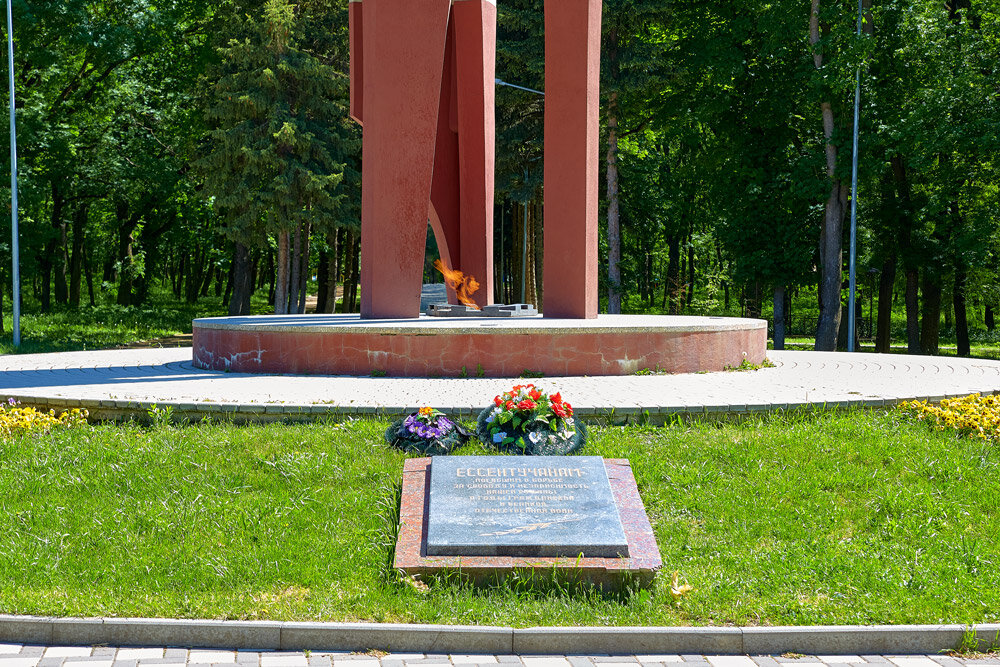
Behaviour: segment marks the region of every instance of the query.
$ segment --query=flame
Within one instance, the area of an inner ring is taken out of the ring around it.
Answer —
[[[454,289],[460,302],[465,305],[477,310],[479,309],[475,302],[469,297],[479,289],[480,285],[476,279],[471,275],[467,276],[460,271],[450,269],[439,259],[434,261],[434,267],[444,276],[446,283],[450,288]]]

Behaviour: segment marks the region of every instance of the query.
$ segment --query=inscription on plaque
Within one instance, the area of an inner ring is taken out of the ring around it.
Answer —
[[[532,456],[471,456],[467,457],[433,457],[430,469],[430,494],[428,518],[427,555],[575,557],[628,557],[628,546],[602,457]]]

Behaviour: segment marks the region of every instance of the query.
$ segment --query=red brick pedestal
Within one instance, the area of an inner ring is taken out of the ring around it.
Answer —
[[[293,315],[287,316],[233,317],[197,319],[193,324],[193,361],[198,368],[236,372],[345,375],[383,375],[403,377],[518,377],[527,372],[548,377],[629,375],[645,369],[674,373],[717,371],[743,363],[762,364],[766,353],[767,332],[764,320],[630,315],[604,315],[592,320],[565,320],[536,318],[419,318],[390,321],[361,319],[356,315]]]

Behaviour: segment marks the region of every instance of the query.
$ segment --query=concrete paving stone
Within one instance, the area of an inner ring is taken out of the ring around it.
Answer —
[[[933,655],[929,657],[943,667],[962,667],[963,663],[957,659],[953,657],[945,655]]]
[[[248,650],[243,649],[236,652],[236,663],[243,665],[254,665],[259,664],[262,654],[260,651]]]
[[[713,667],[755,667],[753,660],[747,656],[733,655],[706,655],[705,658]]]
[[[369,657],[365,657],[364,659],[353,659],[333,658],[332,663],[333,667],[379,667],[378,659]]]
[[[63,667],[112,667],[114,661],[110,660],[89,660],[69,659],[64,661]]]
[[[316,655],[310,655],[308,658],[308,663],[309,667],[331,667],[332,662],[330,657],[326,655],[314,656]]]
[[[567,658],[572,667],[593,667],[595,663],[590,657],[584,656],[567,656]]]
[[[175,659],[179,658],[186,662],[188,655],[188,649],[185,648],[169,647],[165,649],[164,656],[166,658]]]
[[[511,665],[514,664],[522,664],[520,656],[514,655],[497,655],[498,663]]]
[[[0,643],[0,656],[19,653],[21,650],[23,645],[18,643],[19,644],[9,643]]]
[[[565,657],[522,657],[522,662],[525,667],[569,667],[570,663]]]
[[[139,661],[134,659],[130,660],[117,660],[117,658],[114,662],[114,667],[138,667]]]
[[[635,667],[637,660],[634,655],[602,655],[598,656],[593,656],[594,662],[606,665],[610,663],[614,665],[621,665],[628,664],[632,667]]]
[[[456,665],[461,664],[496,664],[498,661],[494,655],[479,655],[457,654],[452,654],[450,657],[451,662]]]
[[[392,652],[394,653],[389,653],[380,659],[384,662],[390,660],[411,661],[425,659],[425,654],[421,653],[406,653]]]
[[[35,644],[25,644],[23,647],[19,657],[36,657],[41,658],[46,648],[46,646]]]
[[[235,663],[235,651],[217,651],[194,649],[189,652],[188,663],[206,664]]]
[[[687,663],[707,663],[704,656],[700,654],[682,654],[681,656],[683,661]]]
[[[110,658],[114,658],[120,647],[104,645],[94,645],[91,655],[93,657]]]
[[[182,664],[180,665],[186,664],[186,659],[170,658],[159,658],[157,659],[145,659],[138,662],[139,667],[168,667],[171,665]],[[118,667],[117,662],[115,667]]]
[[[681,656],[676,654],[661,654],[659,655],[636,655],[635,657],[639,662],[646,663],[675,663],[683,661]]]
[[[116,661],[123,660],[147,660],[163,658],[164,654],[164,648],[124,648],[119,649],[115,657]]]
[[[760,667],[777,667],[777,662],[774,657],[770,656],[752,656],[752,661]]]
[[[260,661],[261,667],[308,667],[308,659],[302,654],[294,655],[262,655]]]
[[[45,649],[43,656],[49,658],[53,657],[64,658],[72,657],[76,658],[83,657],[91,657],[93,650],[91,646],[50,646]]]
[[[38,663],[37,667],[61,667],[64,661],[64,658],[42,658]]]
[[[40,659],[40,656],[30,657],[21,656],[12,658],[8,657],[0,658],[0,667],[36,667]]]
[[[928,657],[898,656],[889,656],[889,660],[898,667],[934,667],[938,664]]]
[[[854,655],[818,655],[816,659],[829,664],[849,664],[866,663],[865,659],[860,656]]]
[[[887,658],[881,655],[864,655],[860,656],[868,663],[879,664],[892,664]]]

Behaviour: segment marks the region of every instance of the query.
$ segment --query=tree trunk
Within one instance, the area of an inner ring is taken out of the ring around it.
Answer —
[[[303,224],[303,232],[302,247],[300,255],[299,294],[299,298],[296,312],[301,313],[305,313],[307,293],[307,286],[308,282],[311,277],[310,268],[310,246],[311,224],[307,222]]]
[[[906,283],[905,302],[907,325],[907,354],[920,354],[921,350],[920,341],[920,320],[918,292],[919,288],[919,275],[917,269],[906,269]]]
[[[64,305],[68,303],[67,272],[69,262],[68,255],[68,230],[65,218],[61,216],[58,221],[53,220],[53,225],[57,232],[57,245],[55,254],[54,279],[54,294],[56,302]]]
[[[680,238],[676,236],[668,239],[668,263],[667,278],[665,282],[663,307],[671,314],[676,315],[680,309],[680,294],[679,294],[681,278],[680,267]]]
[[[878,298],[878,313],[877,317],[875,351],[879,353],[889,353],[891,349],[891,323],[893,292],[896,273],[896,258],[893,254],[883,262],[882,270],[879,277]]]
[[[241,316],[250,314],[250,304],[252,292],[250,256],[247,247],[241,243],[235,241],[234,246],[231,269],[232,281],[232,293],[229,301],[228,312],[229,316]]]
[[[826,163],[830,192],[826,202],[820,236],[819,258],[820,266],[820,283],[819,296],[820,314],[816,332],[815,350],[835,350],[841,315],[842,253],[842,232],[848,192],[836,175],[836,166],[838,154],[837,146],[833,142],[835,120],[831,102],[823,100],[820,105],[826,146]],[[812,9],[810,17],[810,44],[813,50],[814,65],[817,70],[823,70],[823,54],[819,48],[820,38],[820,0],[812,0]]]
[[[693,303],[695,284],[695,253],[692,235],[689,235],[688,241],[687,262],[687,266],[688,276],[686,294],[686,303],[689,309]]]
[[[784,350],[785,346],[785,286],[777,286],[774,291],[773,307],[774,311],[773,318],[773,327],[774,331],[773,342],[773,348],[776,350]]]
[[[350,290],[350,299],[347,312],[353,313],[357,309],[358,299],[358,288],[360,264],[359,262],[360,248],[360,234],[352,231],[350,236],[349,251],[349,255],[351,267],[349,284]]]
[[[83,252],[83,265],[84,273],[88,289],[89,302],[92,307],[96,305],[93,275],[89,254],[89,252],[84,245]]]
[[[323,313],[328,296],[329,286],[329,269],[330,259],[328,250],[325,248],[320,250],[318,255],[317,278],[317,290],[316,313]]]
[[[993,307],[988,304],[985,307],[984,317],[986,329],[990,332],[994,331],[995,327],[995,316]]]
[[[278,232],[277,254],[275,265],[276,271],[274,293],[275,314],[288,314],[289,292],[289,256],[290,234],[287,230]]]
[[[69,305],[74,308],[78,308],[80,304],[81,292],[81,285],[85,239],[85,232],[88,215],[88,208],[86,204],[80,204],[74,214],[72,226],[72,250],[70,261]]]
[[[116,213],[118,228],[119,283],[116,301],[118,305],[127,306],[131,304],[132,284],[133,271],[132,267],[134,259],[133,254],[133,244],[132,233],[134,228],[129,217],[129,207],[127,202],[119,201],[116,204]]]
[[[920,335],[920,349],[923,354],[932,355],[939,355],[939,341],[942,288],[940,276],[931,271],[925,270],[921,281],[922,313]]]
[[[295,229],[292,244],[290,263],[289,288],[289,299],[287,313],[298,313],[298,300],[300,288],[301,263],[302,247],[302,226],[300,223]]]
[[[966,297],[967,273],[964,266],[959,265],[955,266],[955,275],[953,293],[953,304],[955,320],[957,347],[957,356],[970,356],[971,352],[967,316]]]
[[[327,242],[329,246],[328,257],[326,268],[325,282],[327,289],[323,299],[318,301],[318,309],[323,313],[334,313],[336,304],[336,290],[338,282],[339,256],[338,242],[339,230],[335,230],[327,235]]]
[[[621,248],[618,171],[618,141],[617,92],[612,92],[609,99],[608,114],[608,147],[606,159],[607,167],[607,188],[608,210],[607,217],[608,235],[608,313],[615,314],[621,313],[621,277],[620,270]]]

